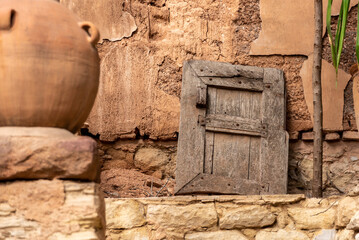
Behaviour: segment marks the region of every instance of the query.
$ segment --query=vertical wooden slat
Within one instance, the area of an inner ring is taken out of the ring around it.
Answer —
[[[220,133],[216,133],[215,136],[213,158],[213,174],[215,175],[231,177],[239,177],[243,179],[247,179],[248,173],[249,147],[250,137],[246,136],[237,135]]]
[[[213,173],[213,153],[214,141],[215,133],[211,132],[206,132],[205,147],[205,152],[204,169],[204,173]],[[218,89],[209,87],[208,90],[208,94],[207,113],[205,114],[215,114],[216,112],[216,100],[217,90]]]
[[[288,143],[287,134],[285,131],[285,97],[284,79],[282,71],[275,69],[268,69],[270,68],[264,70],[264,76],[265,90],[263,91],[262,102],[262,121],[267,124],[268,132],[267,138],[261,138],[261,160],[262,177],[261,182],[270,184],[269,185],[268,193],[285,194],[287,190],[288,154]]]
[[[184,63],[182,84],[181,103],[181,113],[180,120],[179,139],[177,156],[176,179],[176,193],[197,175],[203,172],[204,150],[205,129],[198,121],[198,116],[205,116],[205,109],[196,108],[197,92],[197,88],[192,86],[196,86],[200,85],[200,80],[195,73],[189,63]]]

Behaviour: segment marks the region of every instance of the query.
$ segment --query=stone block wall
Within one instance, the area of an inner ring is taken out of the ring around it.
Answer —
[[[0,240],[28,239],[47,240],[58,240],[62,239],[75,240],[96,240],[103,239],[105,222],[105,217],[104,213],[105,205],[102,195],[97,184],[89,182],[81,182],[58,180],[35,180],[31,181],[18,181],[14,182],[0,183]]]
[[[143,240],[150,239],[156,240],[163,239],[189,239],[244,240],[341,240],[354,240],[359,228],[359,197],[354,196],[358,192],[352,192],[353,196],[340,197],[333,197],[322,199],[307,199],[302,195],[251,196],[187,196],[167,198],[108,199],[106,199],[107,240],[125,239],[139,239]]]

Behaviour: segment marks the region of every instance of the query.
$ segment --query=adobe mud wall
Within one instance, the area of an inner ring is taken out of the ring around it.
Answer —
[[[151,188],[150,183],[155,181],[158,191],[168,180],[169,194],[175,178],[174,174],[179,118],[182,65],[185,60],[200,59],[228,62],[236,64],[278,68],[284,71],[287,95],[287,129],[291,136],[290,175],[289,192],[307,192],[310,163],[299,159],[310,156],[309,151],[311,144],[301,142],[312,128],[310,97],[310,83],[310,47],[312,36],[311,22],[303,19],[311,19],[313,8],[312,3],[300,4],[287,0],[280,4],[271,4],[271,0],[252,0],[248,1],[232,0],[217,1],[203,0],[131,0],[111,1],[59,0],[62,4],[72,10],[83,19],[92,21],[100,28],[102,38],[97,46],[101,57],[101,76],[99,93],[95,105],[87,122],[88,126],[82,133],[98,139],[103,160],[102,187],[115,196],[148,196]],[[349,24],[342,57],[340,83],[334,93],[324,99],[324,104],[330,107],[325,112],[325,132],[336,132],[341,140],[344,131],[357,130],[354,115],[351,91],[352,86],[348,70],[353,61],[355,40],[356,10],[352,9],[349,16]],[[328,38],[324,36],[324,51],[323,56],[327,81],[326,89],[332,90],[333,70],[330,64],[331,60]],[[337,150],[359,158],[354,150],[347,150],[346,143],[338,141],[328,145],[328,151]],[[344,170],[354,168],[355,161],[343,161],[339,160]],[[144,188],[135,187],[131,190],[124,182],[135,183],[134,179],[139,179]],[[270,38],[276,34],[267,30],[268,25],[279,30],[277,38]],[[336,179],[346,173],[334,176],[330,171],[328,177],[335,184]],[[346,192],[338,186],[338,190],[326,190],[328,194]],[[270,22],[279,13],[280,19],[289,20],[282,22]],[[297,29],[301,34],[296,34],[287,29]],[[356,183],[356,178],[349,174],[353,178],[344,178]],[[337,12],[339,6],[334,6],[333,15]],[[304,172],[307,177],[296,177]],[[336,160],[325,164],[331,166]],[[147,157],[138,158],[141,154]],[[334,19],[332,27],[337,23]]]

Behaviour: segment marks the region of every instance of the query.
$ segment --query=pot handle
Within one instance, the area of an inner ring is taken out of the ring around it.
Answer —
[[[0,8],[0,30],[10,30],[13,24],[15,15],[15,10],[10,8]]]
[[[99,41],[100,35],[98,30],[91,22],[85,21],[84,22],[80,22],[79,25],[83,30],[85,30],[88,36],[87,37],[88,42],[89,42],[95,47],[98,41]]]

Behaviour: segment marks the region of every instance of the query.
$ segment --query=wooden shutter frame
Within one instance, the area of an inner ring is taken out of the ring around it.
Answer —
[[[176,177],[176,194],[203,193],[212,193],[231,194],[236,193],[236,189],[243,187],[248,189],[247,194],[283,194],[287,192],[288,147],[288,135],[285,129],[285,93],[283,72],[276,69],[234,65],[209,61],[193,60],[184,63],[183,70],[181,102],[181,111],[178,150]],[[205,173],[204,168],[206,127],[210,127],[206,118],[207,96],[208,86],[251,90],[252,91],[261,91],[266,100],[262,102],[264,131],[257,129],[249,129],[258,133],[261,138],[261,162],[262,170],[259,183],[255,181],[218,176]],[[271,161],[275,157],[277,163],[275,167],[271,166]],[[207,182],[214,182],[210,187]],[[279,144],[286,147],[277,148]],[[282,152],[277,149],[284,149]]]

